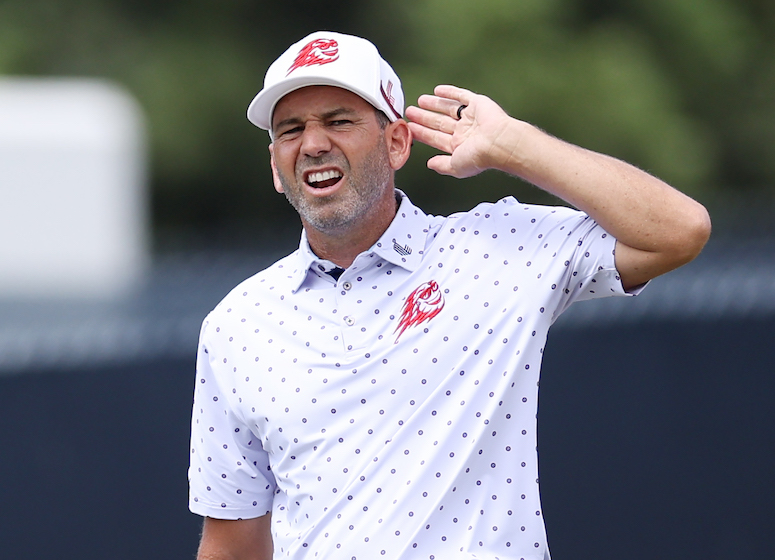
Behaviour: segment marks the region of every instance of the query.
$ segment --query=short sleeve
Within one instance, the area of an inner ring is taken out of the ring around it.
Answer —
[[[222,519],[256,518],[271,512],[275,483],[267,456],[258,437],[234,413],[222,390],[217,370],[212,362],[207,340],[207,319],[202,326],[197,361],[197,370],[191,426],[190,465],[188,473],[189,483],[189,509],[195,514]]]
[[[584,213],[568,210],[563,220],[568,230],[574,233],[567,239],[573,243],[564,263],[566,271],[561,302],[555,312],[555,319],[574,302],[612,296],[628,296],[637,295],[642,290],[643,286],[631,291],[624,291],[620,276],[615,265],[615,255],[616,239],[608,233],[596,222]]]

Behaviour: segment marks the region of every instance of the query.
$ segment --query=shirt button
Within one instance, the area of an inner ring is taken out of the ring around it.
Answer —
[[[352,284],[349,282],[344,282],[342,286],[344,289],[345,290],[349,291],[352,287]]]
[[[349,326],[353,326],[355,324],[355,320],[351,317],[349,316],[345,316],[343,319],[345,323]]]

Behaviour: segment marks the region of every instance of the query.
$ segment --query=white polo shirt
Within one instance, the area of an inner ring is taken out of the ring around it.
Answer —
[[[568,208],[527,205],[510,198],[447,217],[426,216],[403,193],[396,218],[375,246],[358,256],[337,282],[324,271],[335,266],[314,256],[303,235],[300,249],[237,286],[205,319],[201,332],[192,423],[189,509],[197,514],[224,519],[252,518],[271,512],[276,558],[373,559],[545,559],[548,551],[539,497],[536,443],[536,415],[540,364],[549,326],[574,301],[624,293],[614,263],[614,239],[585,214]]]

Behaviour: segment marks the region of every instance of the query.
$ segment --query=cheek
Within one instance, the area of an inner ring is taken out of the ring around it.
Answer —
[[[284,193],[284,188],[282,182],[280,178],[280,172],[278,169],[278,163],[276,157],[276,150],[273,150],[271,156],[270,163],[270,167],[272,175],[273,183],[275,190],[279,193]]]
[[[290,149],[275,149],[274,162],[276,169],[282,173],[284,177],[292,177],[295,175],[296,161],[295,152]]]

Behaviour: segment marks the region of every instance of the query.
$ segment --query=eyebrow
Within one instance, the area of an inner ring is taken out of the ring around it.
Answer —
[[[320,115],[321,120],[329,120],[335,117],[346,115],[358,114],[356,110],[344,107],[337,107]],[[303,122],[301,118],[297,117],[290,117],[292,118],[284,119],[273,126],[273,130],[276,130],[284,126],[295,125],[301,124]]]

